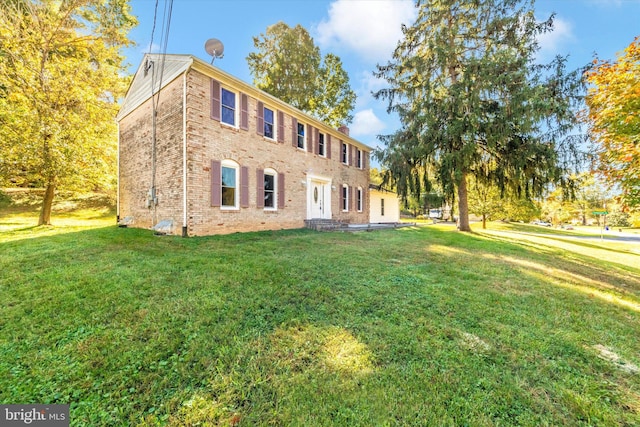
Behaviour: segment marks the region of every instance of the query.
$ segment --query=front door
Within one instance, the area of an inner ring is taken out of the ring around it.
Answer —
[[[322,219],[331,218],[329,183],[325,181],[311,179],[310,182],[308,198],[308,219]]]

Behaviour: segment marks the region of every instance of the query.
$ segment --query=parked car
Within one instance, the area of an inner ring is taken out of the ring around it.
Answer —
[[[538,225],[542,226],[551,227],[552,225],[552,224],[546,221],[534,221],[533,223],[534,225]]]

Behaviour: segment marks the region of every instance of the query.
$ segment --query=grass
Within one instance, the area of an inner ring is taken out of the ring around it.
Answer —
[[[553,235],[532,235],[520,226],[493,225],[491,229],[462,235],[449,226],[432,226],[359,233],[317,233],[303,230],[251,233],[201,238],[155,237],[150,231],[89,224],[63,223],[54,227],[9,229],[2,214],[0,240],[0,403],[69,403],[72,426],[286,425],[303,426],[512,425],[623,426],[640,425],[640,259],[632,244],[593,240],[572,241]],[[80,216],[101,218],[100,210]]]

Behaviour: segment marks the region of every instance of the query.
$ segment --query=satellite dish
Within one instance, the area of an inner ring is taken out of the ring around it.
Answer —
[[[219,40],[214,38],[210,38],[205,43],[205,50],[208,54],[212,56],[211,65],[216,58],[222,58],[224,51],[224,47],[223,43]]]

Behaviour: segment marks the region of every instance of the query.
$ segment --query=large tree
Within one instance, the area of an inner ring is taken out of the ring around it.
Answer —
[[[597,151],[599,155],[599,169],[613,182],[619,185],[623,193],[622,200],[627,206],[640,210],[640,37],[638,37],[617,57],[616,61],[595,61],[595,65],[586,76],[591,86],[587,99],[591,129],[594,141],[598,144]]]
[[[267,28],[266,33],[252,39],[257,50],[249,54],[247,60],[254,83],[257,87],[335,127],[352,122],[352,113],[357,95],[350,88],[348,75],[343,68],[340,58],[333,54],[328,54],[323,57],[306,29],[299,25],[292,28],[282,21]]]
[[[127,81],[121,48],[131,44],[126,34],[137,22],[130,12],[127,0],[12,0],[0,2],[0,115],[0,181],[25,183],[46,188],[38,225],[50,224],[51,210],[56,188],[91,189],[108,186],[115,176],[117,133],[114,117],[117,111],[117,99],[125,93]]]
[[[523,197],[541,194],[549,183],[565,183],[567,170],[576,158],[578,140],[568,136],[576,123],[574,112],[582,86],[579,72],[567,73],[564,58],[559,57],[547,65],[534,65],[539,48],[535,37],[553,28],[553,16],[543,23],[535,20],[532,1],[522,0],[421,0],[417,2],[418,16],[413,25],[403,28],[404,35],[388,64],[379,66],[376,75],[387,80],[390,87],[375,93],[377,97],[388,101],[389,110],[399,115],[403,127],[395,134],[381,137],[387,148],[378,152],[378,158],[390,171],[400,191],[418,192],[432,180],[437,180],[448,199],[457,196],[460,230],[469,231],[468,180],[472,175],[478,183],[497,186],[500,190]],[[434,170],[430,176],[420,172]]]

